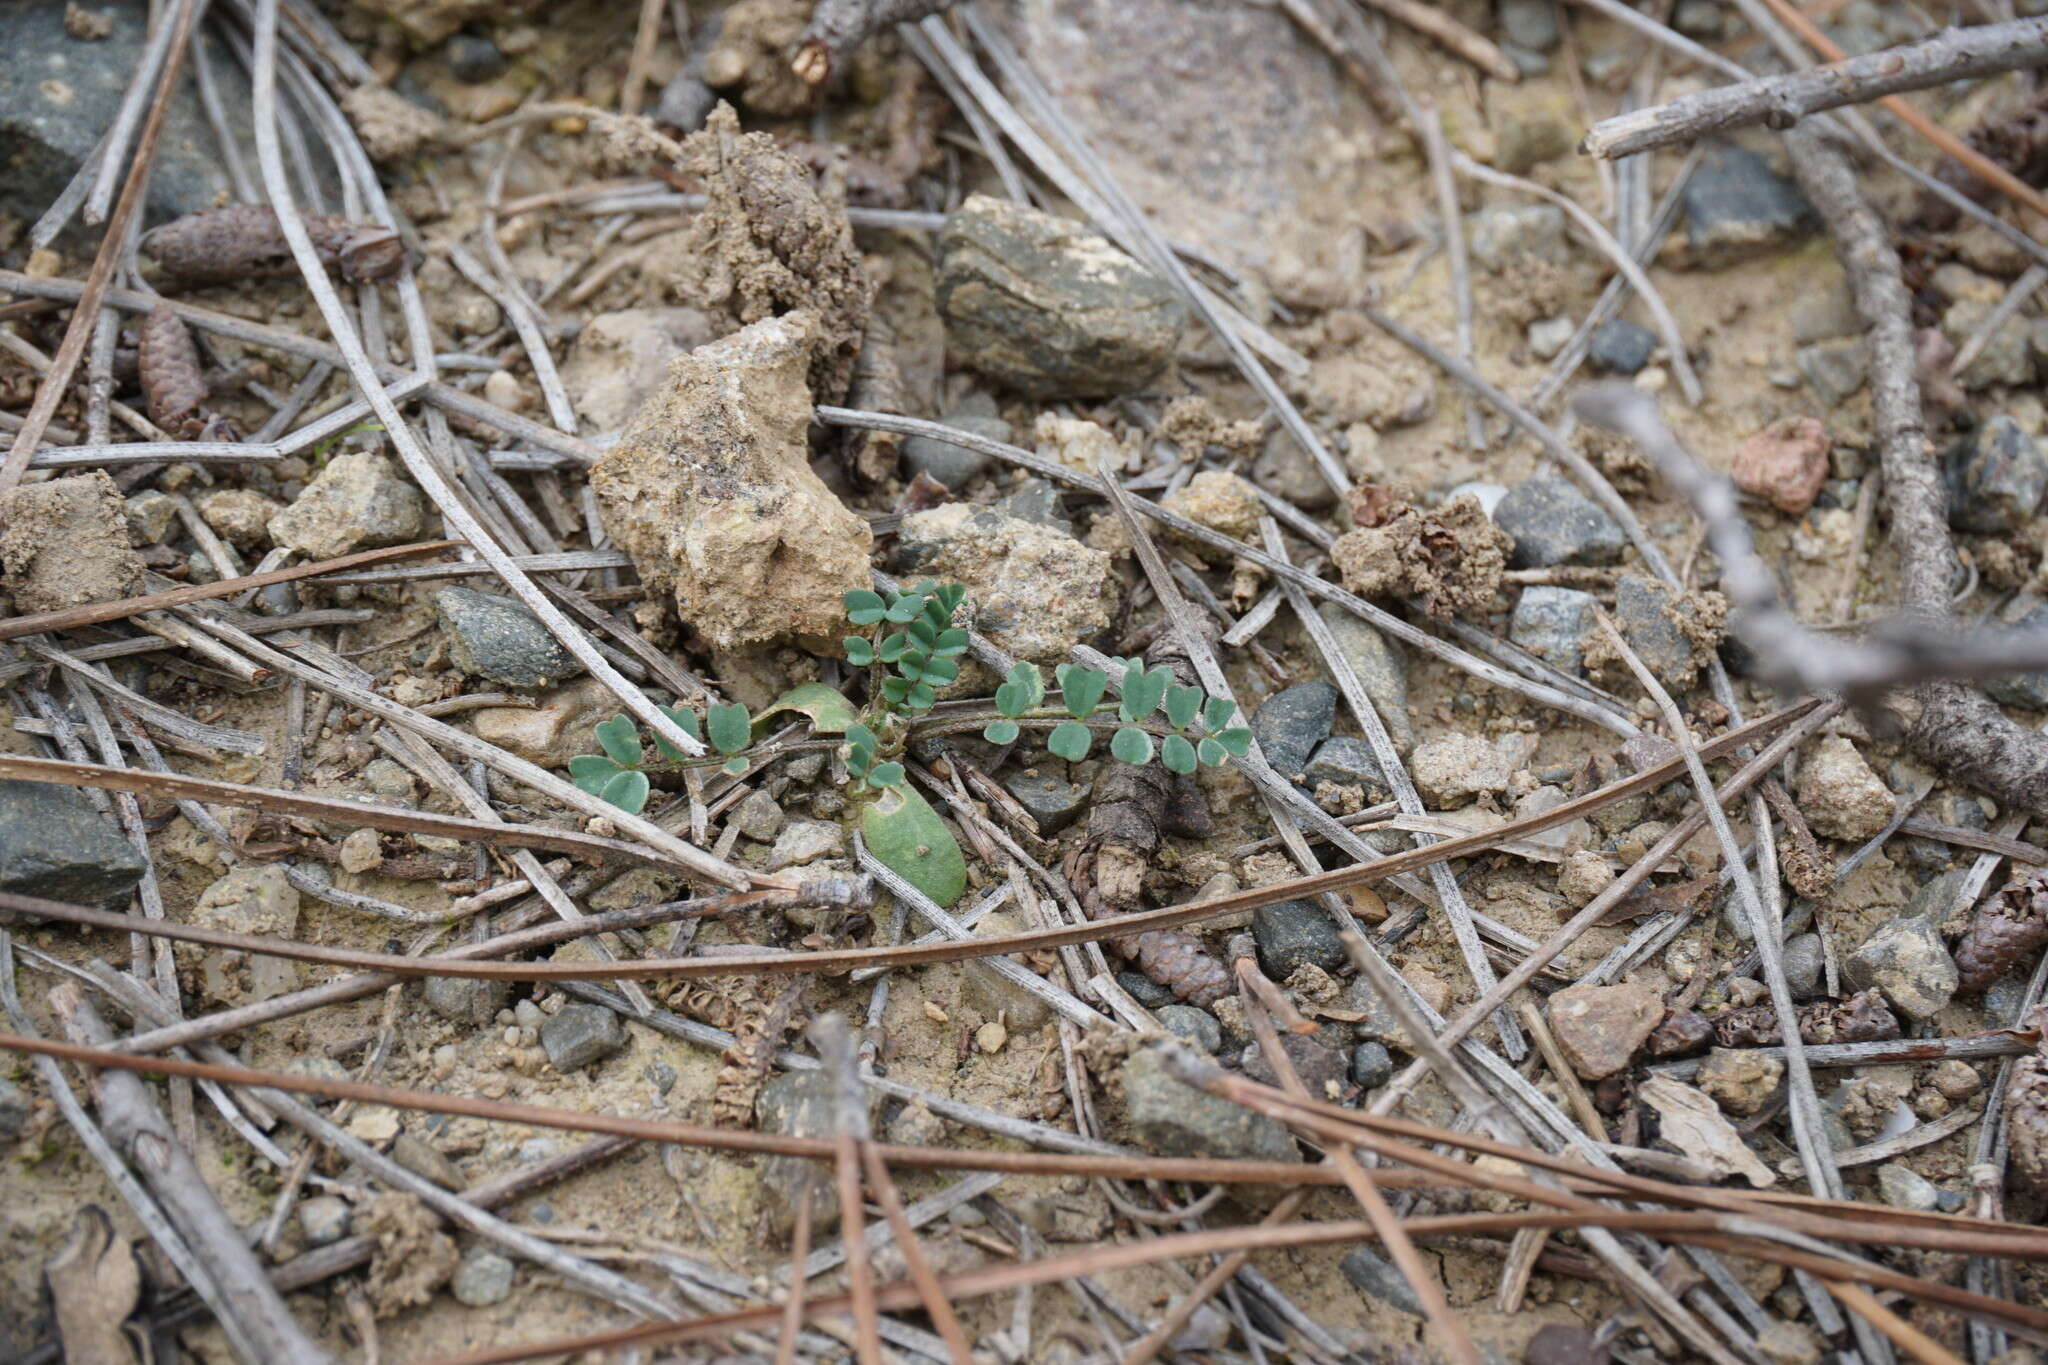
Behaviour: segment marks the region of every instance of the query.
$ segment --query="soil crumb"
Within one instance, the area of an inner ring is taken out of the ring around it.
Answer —
[[[1492,610],[1513,541],[1495,526],[1476,497],[1464,493],[1429,512],[1415,506],[1402,494],[1384,485],[1360,485],[1350,496],[1355,529],[1338,538],[1330,551],[1348,589],[1364,597],[1416,595],[1431,616],[1441,619],[1482,616]]]
[[[366,1207],[360,1229],[378,1240],[365,1285],[373,1313],[380,1319],[429,1301],[454,1272],[460,1259],[455,1242],[441,1230],[439,1220],[416,1196],[392,1192],[378,1197]]]
[[[0,498],[0,565],[18,610],[28,614],[123,598],[141,591],[144,564],[130,543],[123,499],[111,478],[103,471],[98,471],[16,487]]]
[[[690,260],[699,278],[675,280],[673,287],[702,306],[727,311],[742,326],[801,308],[815,314],[817,347],[808,376],[816,401],[837,404],[848,393],[870,313],[870,292],[843,204],[822,199],[807,168],[762,133],[741,133],[735,112],[722,103],[701,131],[684,142],[683,169],[702,180],[709,201],[689,234]]]

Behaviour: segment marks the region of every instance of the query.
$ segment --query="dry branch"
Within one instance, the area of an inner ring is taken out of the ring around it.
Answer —
[[[1760,122],[1773,129],[1786,130],[1807,114],[1965,79],[2048,63],[2048,18],[2028,18],[2005,23],[1945,31],[1924,40],[1805,70],[1694,93],[1663,104],[1611,117],[1592,126],[1581,143],[1581,150],[1597,157],[1618,158]]]

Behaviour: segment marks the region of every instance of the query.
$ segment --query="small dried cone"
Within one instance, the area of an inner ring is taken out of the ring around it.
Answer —
[[[1824,425],[1816,418],[1806,417],[1777,421],[1749,438],[1736,452],[1731,470],[1734,481],[1743,492],[1765,499],[1789,516],[1803,515],[1812,505],[1828,475],[1830,441]]]

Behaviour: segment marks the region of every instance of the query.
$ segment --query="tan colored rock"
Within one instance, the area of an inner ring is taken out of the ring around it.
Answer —
[[[764,320],[679,358],[671,365],[667,384],[636,413],[620,442],[591,468],[590,479],[609,538],[630,554],[652,598],[672,597],[679,616],[717,649],[798,638],[821,643],[842,635],[844,592],[869,587],[870,534],[866,522],[843,506],[809,467],[808,452],[813,317],[802,311]]]
[[[207,887],[186,919],[199,927],[286,939],[295,937],[299,919],[300,893],[290,885],[282,866],[242,864]],[[258,1002],[298,989],[301,965],[288,959],[181,943],[176,951],[181,966],[197,970],[205,996],[222,1005],[234,1005]]]
[[[968,588],[967,606],[975,628],[1004,650],[1035,663],[1062,663],[1074,644],[1107,627],[1115,599],[1109,555],[1055,529],[963,503],[954,503],[906,516],[899,527],[898,552],[915,565],[915,575],[960,583]]]
[[[113,482],[102,470],[16,487],[0,497],[0,564],[17,610],[27,614],[128,597],[141,591],[144,564],[131,546],[125,503]]]
[[[380,161],[396,161],[415,157],[443,139],[449,126],[439,115],[385,86],[367,82],[352,89],[342,98],[342,106],[371,158]]]
[[[1714,1048],[1703,1061],[1697,1079],[1698,1087],[1717,1102],[1723,1111],[1739,1117],[1751,1116],[1760,1112],[1776,1093],[1786,1070],[1784,1060],[1753,1049],[1732,1049]]]
[[[596,432],[616,431],[624,426],[643,402],[664,384],[670,364],[688,351],[713,339],[723,326],[700,308],[663,307],[620,310],[594,318],[582,328],[560,368],[560,379],[578,414]]]
[[[1622,1070],[1664,1016],[1663,1002],[1655,991],[1635,983],[1610,986],[1572,986],[1553,994],[1548,1003],[1548,1020],[1564,1057],[1583,1079],[1598,1080]]]
[[[375,870],[383,863],[380,832],[372,827],[363,827],[355,830],[342,840],[339,846],[337,860],[346,873],[359,874]]]
[[[1829,470],[1830,439],[1822,422],[1809,416],[1774,422],[1745,441],[1736,452],[1730,469],[1735,484],[1744,492],[1766,500],[1789,516],[1801,516],[1809,509],[1826,480]]]
[[[283,504],[263,494],[248,489],[221,489],[208,494],[198,501],[198,510],[209,527],[238,549],[255,550],[265,546],[269,540],[268,525],[272,518],[285,509]]]
[[[1581,849],[1567,854],[1560,865],[1556,888],[1574,910],[1584,907],[1614,882],[1616,873],[1603,854],[1587,849]]]
[[[600,752],[594,733],[595,725],[622,710],[619,702],[603,684],[591,678],[539,695],[536,708],[508,707],[483,708],[470,713],[470,728],[478,738],[545,768],[561,768],[575,755]]]
[[[292,504],[270,518],[269,533],[274,542],[315,560],[340,556],[359,550],[401,544],[419,537],[426,522],[426,501],[417,489],[403,478],[394,461],[374,454],[354,453],[335,456]]]
[[[1797,789],[1798,804],[1816,833],[1851,843],[1867,840],[1883,829],[1895,811],[1895,798],[1889,788],[1880,780],[1848,738],[1837,735],[1823,738],[1807,756],[1800,768]]]
[[[1454,732],[1417,746],[1410,759],[1411,776],[1419,792],[1433,809],[1448,809],[1465,805],[1481,795],[1496,795],[1506,790],[1513,777],[1513,767],[1497,746],[1479,737]]]
[[[1264,506],[1253,486],[1238,475],[1224,471],[1205,471],[1194,476],[1188,483],[1166,495],[1161,504],[1164,508],[1200,525],[1238,540],[1251,540],[1257,535],[1259,521],[1264,512]],[[1204,545],[1198,549],[1207,558],[1220,553]]]

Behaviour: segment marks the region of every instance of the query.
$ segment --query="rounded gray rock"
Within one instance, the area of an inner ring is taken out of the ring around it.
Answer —
[[[534,688],[555,685],[581,672],[583,667],[525,605],[514,599],[458,586],[440,588],[434,599],[437,615],[448,640],[450,661],[463,673],[513,687]]]
[[[1222,1026],[1211,1014],[1200,1008],[1182,1004],[1170,1004],[1158,1008],[1156,1014],[1162,1026],[1213,1055],[1220,1051],[1223,1041]]]
[[[1563,477],[1543,473],[1512,487],[1495,509],[1493,520],[1516,542],[1509,562],[1517,568],[1549,567],[1562,564],[1598,565],[1615,563],[1627,542],[1619,523]]]
[[[515,1267],[509,1259],[493,1252],[476,1249],[462,1258],[450,1282],[451,1292],[458,1301],[469,1307],[487,1307],[503,1302],[510,1295]]]

